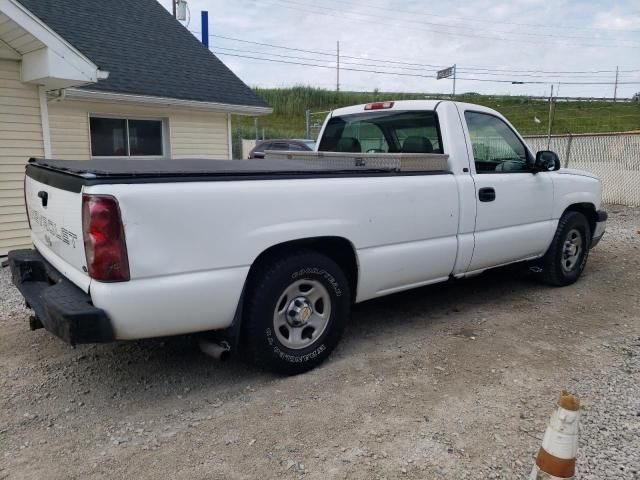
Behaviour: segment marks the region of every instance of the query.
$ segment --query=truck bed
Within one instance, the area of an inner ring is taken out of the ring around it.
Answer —
[[[230,160],[188,159],[173,160],[165,159],[95,159],[83,161],[65,160],[30,159],[27,168],[29,177],[45,179],[49,181],[61,180],[65,176],[65,182],[81,185],[89,185],[107,183],[151,183],[171,181],[215,181],[251,179],[270,179],[308,177],[315,178],[360,175],[377,175],[446,173],[446,155],[416,155],[406,154],[380,155],[329,155],[320,152],[314,158],[292,159],[286,157],[255,160]],[[424,168],[405,172],[400,165],[409,158],[412,163],[424,161]]]

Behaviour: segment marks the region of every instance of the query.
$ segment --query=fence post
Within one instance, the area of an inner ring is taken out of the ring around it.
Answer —
[[[306,110],[305,114],[306,122],[306,139],[310,139],[311,138],[311,134],[310,129],[311,129],[310,120],[311,112],[310,110]]]
[[[572,141],[573,137],[572,134],[568,134],[568,138],[567,143],[565,154],[565,163],[564,168],[568,168],[570,160]]]
[[[555,86],[551,85],[551,90],[549,100],[549,114],[548,123],[547,144],[547,150],[549,150],[552,130],[552,124],[553,118],[552,114],[553,110],[553,91],[554,87]]]

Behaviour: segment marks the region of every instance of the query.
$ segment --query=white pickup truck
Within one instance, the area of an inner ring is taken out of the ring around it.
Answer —
[[[585,267],[588,254],[604,234],[607,215],[601,209],[601,182],[589,173],[564,169],[553,152],[532,153],[523,139],[502,115],[485,107],[449,101],[397,101],[354,106],[333,111],[325,121],[315,152],[286,158],[249,161],[96,159],[87,161],[31,160],[26,169],[25,196],[35,250],[15,250],[8,255],[14,281],[33,311],[31,328],[44,327],[70,344],[115,341],[201,332],[218,341],[221,349],[239,348],[262,366],[284,373],[298,373],[316,366],[328,356],[340,339],[352,304],[399,291],[477,274],[492,267],[528,260],[545,282],[560,286],[575,283]]]

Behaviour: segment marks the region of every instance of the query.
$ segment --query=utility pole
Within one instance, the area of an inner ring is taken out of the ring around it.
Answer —
[[[174,18],[177,18],[177,12],[176,8],[177,0],[172,0],[172,11]]]
[[[614,93],[613,98],[614,96],[614,102],[618,101],[617,100],[617,93],[618,79],[619,73],[618,66],[616,66],[616,72],[614,89]]]
[[[336,92],[338,92],[339,94],[340,88],[340,44],[338,40],[337,43],[337,55],[336,84]]]
[[[455,98],[456,76],[456,64],[454,64],[453,67],[453,87],[452,98]]]
[[[552,127],[552,122],[553,116],[552,118],[553,104],[553,83],[551,86],[551,91],[549,99],[549,111],[548,130],[548,134],[547,151],[550,147],[550,142]]]

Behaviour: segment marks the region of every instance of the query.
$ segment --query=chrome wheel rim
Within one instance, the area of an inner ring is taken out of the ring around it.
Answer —
[[[328,290],[318,281],[305,279],[296,281],[289,285],[280,296],[276,305],[273,317],[274,330],[277,338],[283,346],[296,350],[305,348],[313,344],[324,332],[328,324],[331,313],[331,300]]]
[[[581,233],[576,229],[572,229],[568,233],[563,245],[562,260],[561,264],[563,271],[570,272],[574,270],[580,259],[583,249],[583,241]]]

